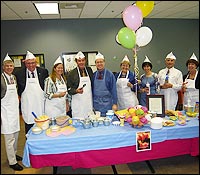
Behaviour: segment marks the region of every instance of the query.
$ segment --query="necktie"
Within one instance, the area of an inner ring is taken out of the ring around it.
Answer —
[[[99,72],[98,75],[98,79],[103,79],[102,72]]]
[[[169,72],[169,68],[166,74],[165,83],[168,83],[169,81],[169,74],[168,76]]]
[[[85,77],[86,76],[85,71],[83,68],[82,73],[82,77]]]
[[[31,72],[32,76],[32,78],[35,78],[34,72]]]
[[[10,77],[10,84],[14,84],[14,80],[13,77]]]
[[[166,75],[168,75],[169,74],[169,70],[168,68]]]

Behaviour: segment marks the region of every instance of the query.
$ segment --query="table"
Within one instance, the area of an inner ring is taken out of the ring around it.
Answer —
[[[196,118],[191,118],[191,120],[184,126],[177,125],[173,127],[164,127],[158,130],[152,130],[148,124],[141,128],[134,128],[126,122],[124,127],[109,125],[111,126],[105,126],[93,127],[89,129],[85,129],[81,126],[78,126],[73,134],[67,136],[61,135],[54,138],[46,136],[45,132],[39,135],[35,135],[30,131],[25,144],[22,164],[27,167],[40,168],[48,166],[72,166],[72,168],[92,168],[100,166],[104,166],[128,163],[140,161],[156,159],[180,155],[187,154],[194,156],[199,155],[199,120]],[[147,130],[151,130],[151,135],[152,149],[150,150],[140,152],[136,152],[136,132],[141,131],[145,131]]]

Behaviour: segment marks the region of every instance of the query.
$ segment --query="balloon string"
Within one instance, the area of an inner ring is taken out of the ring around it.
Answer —
[[[134,49],[133,47],[134,57],[133,55],[134,63],[134,70],[135,74],[136,86],[136,97],[137,95],[137,90],[138,92],[137,87],[138,82],[137,79],[139,75],[139,68],[137,64],[137,51],[136,46]]]

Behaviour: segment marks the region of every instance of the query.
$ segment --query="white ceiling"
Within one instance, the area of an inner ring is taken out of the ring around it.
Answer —
[[[65,19],[88,18],[122,18],[122,13],[125,9],[127,7],[135,3],[137,1],[1,1],[1,20],[19,20],[42,19]],[[199,19],[199,1],[154,1],[154,7],[151,13],[144,18],[165,18],[188,19]],[[60,15],[40,15],[33,4],[35,2],[59,2],[59,7]],[[74,6],[81,7],[76,9],[73,9]],[[65,7],[69,4],[68,8]]]

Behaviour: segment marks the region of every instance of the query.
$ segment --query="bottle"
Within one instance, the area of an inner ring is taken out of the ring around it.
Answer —
[[[150,85],[147,81],[146,86],[148,88],[148,92],[147,95],[150,95]]]

